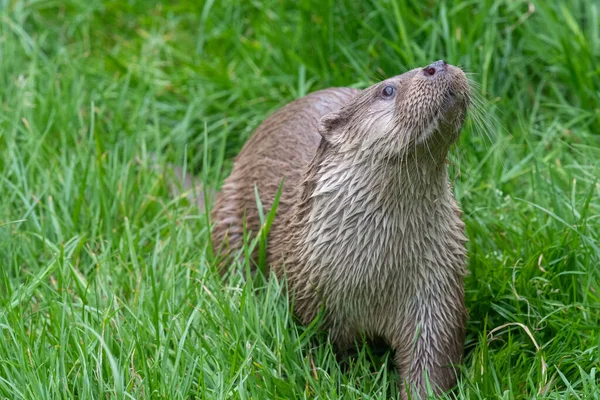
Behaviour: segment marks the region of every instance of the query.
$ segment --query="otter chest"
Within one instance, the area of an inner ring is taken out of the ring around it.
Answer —
[[[460,222],[450,208],[435,202],[428,207],[421,203],[404,203],[395,207],[371,209],[350,205],[322,213],[314,213],[309,219],[304,252],[311,282],[324,297],[325,306],[332,312],[354,316],[361,315],[363,319],[359,324],[381,324],[375,320],[380,315],[387,315],[386,309],[390,307],[397,308],[417,294],[438,281],[462,270],[461,243],[455,243],[458,237],[462,235]]]

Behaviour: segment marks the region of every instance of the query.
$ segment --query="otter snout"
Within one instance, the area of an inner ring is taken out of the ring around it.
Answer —
[[[436,73],[445,72],[449,69],[447,63],[443,60],[439,60],[423,68],[423,74],[426,76],[434,76]]]
[[[432,94],[442,96],[449,96],[453,98],[457,98],[468,100],[469,90],[469,86],[464,72],[459,68],[446,63],[445,60],[438,60],[424,67],[414,76],[414,80],[423,82],[423,84],[428,85],[432,90]]]
[[[435,136],[438,143],[452,143],[458,136],[470,102],[470,88],[465,73],[458,67],[448,64],[445,60],[441,59],[421,68],[416,69],[412,71],[403,97],[399,99],[399,108],[405,121],[410,121],[413,128],[413,137],[417,138],[417,143],[423,142],[429,138]]]

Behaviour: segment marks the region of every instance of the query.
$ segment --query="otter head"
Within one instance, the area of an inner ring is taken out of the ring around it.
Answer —
[[[451,144],[457,140],[470,102],[468,81],[463,71],[441,60],[424,67],[412,70],[374,85],[364,90],[345,106],[337,111],[326,115],[320,120],[319,131],[325,140],[344,153],[368,150],[373,153],[386,156],[403,158],[424,149],[432,155],[437,154],[444,159]]]

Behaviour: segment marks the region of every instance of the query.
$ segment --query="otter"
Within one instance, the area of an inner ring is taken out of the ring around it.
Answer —
[[[234,161],[233,169],[217,196],[213,212],[212,242],[216,253],[224,256],[233,254],[242,247],[244,229],[256,233],[262,228],[255,193],[255,185],[265,211],[270,209],[283,179],[277,211],[267,242],[267,263],[277,277],[287,279],[290,295],[294,296],[294,313],[307,325],[323,310],[323,322],[337,350],[349,349],[360,336],[383,339],[394,351],[394,363],[405,384],[401,390],[403,399],[410,393],[425,395],[427,378],[436,393],[446,391],[457,383],[453,365],[460,362],[464,344],[466,317],[463,280],[466,273],[466,238],[460,210],[453,195],[447,172],[446,160],[449,149],[458,139],[470,102],[470,88],[464,71],[441,60],[424,67],[414,69],[361,90],[349,88],[331,88],[311,93],[284,106],[261,123]]]

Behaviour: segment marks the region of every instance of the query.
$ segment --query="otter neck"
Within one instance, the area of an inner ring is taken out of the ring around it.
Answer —
[[[454,271],[456,267],[450,257],[435,258],[431,254],[446,254],[463,242],[462,237],[454,237],[451,233],[460,230],[460,222],[454,212],[455,203],[448,182],[448,176],[444,157],[434,158],[423,153],[388,159],[372,152],[362,159],[359,153],[340,159],[340,153],[321,152],[313,162],[308,175],[302,202],[297,210],[298,223],[293,225],[290,234],[294,241],[294,262],[298,265],[311,265],[328,273],[360,278],[361,282],[371,282],[375,287],[393,281],[404,271],[418,270],[433,274],[440,270]]]
[[[447,153],[437,154],[427,151],[417,151],[403,158],[394,160],[384,169],[382,177],[384,184],[388,189],[383,192],[394,196],[398,196],[400,201],[424,201],[431,200],[436,202],[440,200],[440,196],[449,194],[448,175],[445,155]]]
[[[316,201],[322,200],[327,201],[336,200],[332,203],[348,207],[357,206],[379,211],[397,205],[409,205],[415,212],[420,208],[429,208],[443,201],[453,199],[449,188],[446,161],[447,151],[443,149],[433,150],[420,145],[412,152],[403,156],[383,157],[370,151],[363,154],[346,154],[340,159],[339,153],[326,162],[317,163],[319,170],[316,175],[315,190],[311,197]]]
[[[345,250],[349,243],[360,238],[388,243],[391,238],[407,235],[416,243],[434,238],[443,241],[443,235],[438,233],[456,223],[453,210],[454,200],[450,189],[444,157],[432,157],[429,153],[417,152],[401,158],[397,157],[386,158],[368,151],[363,159],[358,153],[340,158],[340,154],[323,151],[314,160],[309,173],[302,202],[298,210],[299,232],[291,234],[299,240],[298,245],[308,254],[320,254],[326,259],[325,253],[337,254],[336,245]],[[401,253],[407,249],[398,249]]]

